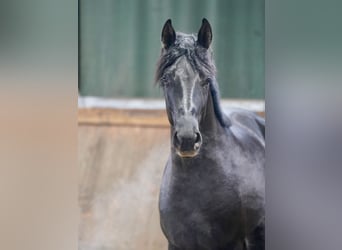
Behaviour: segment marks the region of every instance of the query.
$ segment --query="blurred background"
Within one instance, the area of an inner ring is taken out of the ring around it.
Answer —
[[[85,32],[78,37],[78,15],[80,19],[80,31],[86,27],[81,18],[86,1],[55,0],[0,0],[0,118],[0,249],[13,250],[138,249],[165,249],[166,242],[159,228],[157,201],[160,179],[169,149],[168,126],[165,116],[161,92],[145,82],[138,81],[157,93],[148,97],[136,95],[114,93],[107,96],[83,91],[81,84],[88,80],[81,76],[85,73],[82,63],[99,63],[111,49],[100,54],[98,50],[85,60],[80,60],[87,50],[78,52],[78,40]],[[341,1],[265,0],[265,75],[267,108],[266,163],[267,192],[266,219],[267,249],[288,250],[302,250],[341,249],[342,202],[340,196],[342,172],[342,117],[341,113],[342,101],[342,63]],[[229,44],[241,34],[247,34],[239,23],[245,23],[244,14],[260,1],[191,1],[179,1],[158,1],[166,7],[157,12],[148,9],[145,18],[160,15],[159,19],[146,28],[155,45],[152,52],[157,58],[160,50],[160,31],[165,20],[171,16],[177,29],[186,32],[197,32],[202,16],[207,17],[213,25],[215,53],[224,106],[240,106],[262,113],[264,109],[262,97],[232,95],[233,88],[243,85],[241,79],[228,81],[235,73],[235,69],[226,79],[226,71],[239,67],[232,60],[255,60],[245,54],[250,48],[246,46],[241,57],[227,57],[221,62],[218,58],[226,51],[237,52],[231,45],[218,47],[217,43]],[[96,0],[88,11],[89,25],[95,25],[95,13],[104,1]],[[105,30],[107,21],[95,31],[105,33],[93,38],[104,44],[102,36],[115,30]],[[118,8],[119,1],[111,1],[103,12]],[[120,12],[127,17],[125,23],[132,18],[129,9],[122,8]],[[104,81],[98,78],[93,86],[98,90]],[[119,86],[119,80],[115,77],[110,86]],[[192,6],[185,9],[172,7],[176,2],[180,6]],[[138,1],[127,1],[121,3],[135,5]],[[140,67],[154,67],[154,62]],[[202,13],[191,11],[202,7]],[[217,40],[223,34],[231,37]],[[235,24],[236,33],[229,32]],[[258,78],[251,77],[253,86]],[[127,43],[128,51],[135,49]],[[78,109],[75,101],[79,95]],[[219,26],[226,19],[232,20]],[[171,15],[171,7],[177,17]],[[105,65],[95,71],[106,69]],[[117,22],[109,25],[124,25]],[[114,32],[124,32],[119,28]],[[207,9],[202,6],[210,3]],[[138,82],[125,82],[132,85]]]
[[[158,200],[160,182],[170,149],[169,140],[169,125],[165,115],[163,96],[161,89],[154,85],[154,74],[161,47],[160,39],[162,27],[167,19],[171,17],[175,30],[183,32],[197,34],[203,17],[208,18],[213,30],[213,49],[217,68],[223,108],[236,107],[249,109],[264,116],[264,0],[218,0],[214,1],[196,0],[149,0],[145,1],[133,0],[79,0],[79,68],[78,129],[79,201],[81,213],[79,232],[79,249],[85,250],[102,249],[128,250],[132,249],[147,249],[152,250],[167,249],[167,244],[159,225]]]
[[[169,149],[168,126],[165,116],[161,92],[145,82],[157,94],[146,97],[111,93],[105,100],[100,94],[83,92],[81,74],[85,73],[82,63],[100,63],[94,60],[113,51],[108,50],[100,56],[99,50],[87,59],[78,61],[78,55],[85,54],[87,49],[78,52],[78,38],[78,16],[82,19],[82,9],[86,3],[81,1],[59,0],[0,0],[0,139],[0,249],[15,250],[136,249],[165,249],[166,242],[159,228],[157,201],[160,179]],[[342,63],[341,1],[265,0],[265,75],[267,112],[266,147],[267,236],[266,241],[267,249],[291,250],[329,250],[342,249],[341,225],[342,131]],[[159,1],[165,8],[160,10],[160,19],[147,28],[156,47],[151,52],[158,56],[160,48],[160,29],[167,18],[171,17],[177,29],[186,32],[197,32],[202,16],[208,17],[213,26],[215,53],[221,88],[229,88],[228,93],[222,90],[224,106],[241,106],[262,113],[264,109],[262,97],[230,95],[235,87],[241,86],[242,80],[227,81],[235,72],[225,78],[224,74],[238,65],[230,61],[234,57],[226,57],[222,62],[217,59],[227,50],[238,53],[231,45],[218,47],[216,43],[229,44],[238,35],[228,32],[234,24],[238,33],[247,34],[237,23],[247,22],[243,13],[260,1],[196,1],[190,8],[173,10],[178,18],[170,14],[174,2],[189,7],[191,2],[185,1]],[[94,0],[89,11],[89,21],[104,1]],[[114,1],[102,14],[118,8],[119,1]],[[202,13],[190,11],[211,3]],[[122,8],[120,12],[131,20],[129,9]],[[155,15],[152,9],[145,10],[147,19]],[[104,80],[95,79],[94,88],[99,88]],[[109,86],[120,86],[116,77]],[[102,28],[108,22],[102,24],[96,31],[106,33]],[[217,40],[222,33],[231,37]],[[80,20],[80,31],[87,26]],[[139,1],[121,1],[136,5]],[[232,21],[219,26],[226,18]],[[101,36],[92,38],[104,43]],[[254,58],[241,56],[246,62]],[[142,66],[154,67],[154,62]],[[135,49],[127,43],[128,51]],[[256,80],[251,76],[253,87]],[[79,95],[78,106],[74,103]],[[250,48],[244,47],[244,54]],[[94,25],[96,20],[87,22]]]
[[[202,0],[149,0],[145,1],[133,0],[101,0],[97,1],[87,0],[80,0],[80,32],[79,36],[80,42],[80,84],[79,88],[81,95],[87,96],[118,97],[162,97],[161,93],[153,84],[154,73],[161,46],[160,38],[163,25],[168,18],[172,19],[174,28],[178,31],[197,34],[203,17],[207,18],[213,27],[213,47],[222,97],[264,99],[264,0],[216,0],[212,1]]]

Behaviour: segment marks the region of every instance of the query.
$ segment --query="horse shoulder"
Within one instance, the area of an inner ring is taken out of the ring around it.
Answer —
[[[239,110],[235,110],[228,113],[228,117],[231,121],[231,125],[229,129],[240,145],[238,148],[243,152],[238,156],[234,155],[235,165],[239,164],[234,173],[238,176],[239,182],[238,188],[241,199],[242,205],[244,208],[247,228],[251,230],[260,222],[264,215],[265,193],[265,178],[264,174],[265,152],[265,136],[264,138],[265,124],[264,119],[249,111]]]
[[[247,138],[252,139],[256,141],[265,149],[265,120],[261,117],[254,113],[253,112],[241,109],[233,109],[235,110],[230,110],[226,113],[231,123],[230,129],[237,138],[242,140]]]

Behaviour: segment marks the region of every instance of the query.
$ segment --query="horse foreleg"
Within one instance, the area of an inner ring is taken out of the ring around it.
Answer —
[[[255,230],[254,230],[251,236],[251,243],[248,249],[253,250],[265,250],[265,225],[263,221]]]

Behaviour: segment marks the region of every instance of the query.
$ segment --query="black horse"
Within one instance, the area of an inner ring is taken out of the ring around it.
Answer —
[[[162,88],[164,93],[168,118],[171,126],[171,154],[165,168],[160,193],[159,204],[161,227],[169,243],[169,249],[199,250],[206,249],[210,250],[229,249],[235,250],[250,249],[264,249],[264,231],[265,179],[264,174],[265,152],[265,131],[264,120],[250,111],[232,110],[225,115],[220,107],[218,85],[216,81],[215,67],[210,46],[212,39],[212,30],[208,21],[204,18],[197,36],[175,32],[172,26],[171,20],[167,20],[162,31],[162,40],[163,46],[156,73],[156,80]]]

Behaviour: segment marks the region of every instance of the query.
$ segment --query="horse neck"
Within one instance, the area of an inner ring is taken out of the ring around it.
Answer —
[[[202,118],[199,125],[200,126],[200,130],[203,135],[218,135],[213,137],[214,140],[216,137],[223,138],[219,136],[219,135],[223,133],[225,133],[225,129],[220,122],[215,111],[215,109],[212,95],[210,92],[207,100],[206,109]]]

